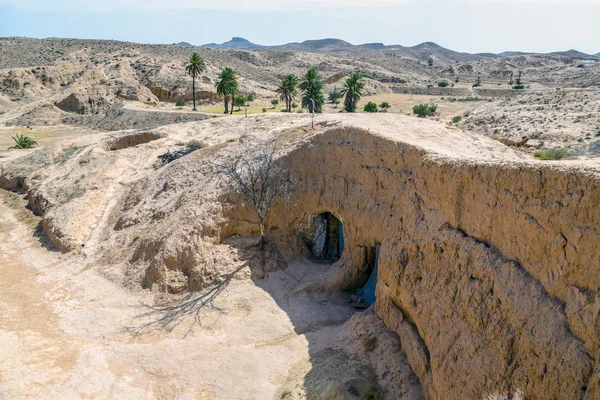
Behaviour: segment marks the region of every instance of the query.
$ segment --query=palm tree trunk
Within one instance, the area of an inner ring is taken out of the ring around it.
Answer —
[[[229,111],[228,110],[229,101],[226,96],[224,99],[224,114],[228,114]]]
[[[230,114],[231,116],[234,110],[234,107],[235,97],[236,96],[232,95],[231,102],[231,107]]]
[[[197,111],[196,106],[196,98],[195,81],[195,75],[192,75],[193,83],[193,111]]]

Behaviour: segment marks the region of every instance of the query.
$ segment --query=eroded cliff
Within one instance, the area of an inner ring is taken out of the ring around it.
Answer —
[[[174,278],[189,290],[202,289],[221,273],[243,264],[240,249],[230,241],[232,235],[253,235],[257,230],[251,210],[227,194],[215,167],[220,159],[255,134],[275,138],[281,151],[280,161],[298,180],[294,206],[280,204],[268,217],[268,239],[277,246],[266,270],[285,267],[285,262],[310,256],[317,214],[329,211],[344,224],[344,250],[326,278],[320,277],[304,289],[315,292],[359,288],[371,273],[376,242],[381,244],[375,310],[388,327],[398,334],[408,361],[430,399],[474,399],[493,394],[511,395],[522,392],[528,399],[592,399],[600,396],[598,365],[599,333],[600,250],[597,246],[600,212],[595,206],[600,191],[597,167],[566,162],[560,165],[529,160],[496,142],[430,122],[384,114],[375,120],[367,116],[330,116],[314,131],[306,128],[307,116],[262,116],[246,120],[228,119],[191,123],[177,130],[156,130],[152,141],[110,150],[111,137],[65,160],[50,152],[36,168],[15,164],[1,173],[4,187],[21,182],[30,190],[30,199],[44,215],[44,225],[56,242],[69,250],[85,246],[84,253],[118,282],[167,290]],[[209,146],[156,170],[151,161],[169,146],[181,145],[190,138],[207,140]],[[72,188],[77,182],[84,189],[65,203],[58,188]],[[92,184],[101,176],[101,185]]]
[[[597,245],[600,216],[596,203],[600,191],[597,174],[578,170],[562,170],[546,165],[509,164],[484,160],[480,163],[442,157],[400,142],[375,136],[362,129],[332,129],[285,157],[285,163],[300,180],[299,198],[293,212],[275,212],[271,224],[289,228],[291,237],[303,236],[296,228],[312,216],[329,210],[344,223],[346,245],[341,258],[334,266],[336,279],[323,283],[323,287],[352,288],[364,281],[369,265],[369,249],[381,242],[376,309],[387,325],[399,334],[411,365],[431,398],[447,399],[480,398],[489,394],[521,391],[529,398],[595,398],[599,395],[595,367],[598,354],[598,299],[600,255]]]

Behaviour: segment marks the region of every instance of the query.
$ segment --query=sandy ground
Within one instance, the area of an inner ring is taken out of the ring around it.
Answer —
[[[346,305],[341,295],[310,295],[299,289],[310,279],[317,279],[327,273],[328,265],[300,262],[257,282],[242,279],[233,281],[211,306],[200,313],[195,325],[193,315],[184,315],[176,326],[145,325],[166,314],[156,313],[147,315],[154,300],[149,292],[129,293],[85,267],[83,260],[65,257],[50,247],[37,228],[39,220],[23,207],[25,203],[20,196],[2,191],[0,195],[0,362],[0,399],[61,399],[92,398],[151,399],[264,399],[283,396],[290,399],[303,386],[315,354],[330,347],[343,325],[356,311]],[[329,371],[326,379],[352,374],[352,368],[340,363]]]

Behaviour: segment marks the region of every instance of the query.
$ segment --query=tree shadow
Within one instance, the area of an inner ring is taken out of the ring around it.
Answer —
[[[226,290],[234,276],[241,269],[239,269],[217,281],[204,291],[194,292],[190,292],[173,305],[154,307],[149,307],[149,311],[138,316],[137,318],[144,319],[150,319],[150,321],[138,326],[127,327],[125,330],[130,333],[135,337],[146,334],[164,332],[171,332],[178,326],[193,317],[183,337],[187,337],[193,330],[196,325],[201,323],[200,316],[201,312],[207,308],[215,308],[214,301],[222,292]]]
[[[263,251],[239,242],[233,246],[243,264],[230,273],[220,277],[210,286],[201,291],[188,293],[172,304],[158,307],[149,307],[148,311],[136,317],[143,323],[125,329],[135,337],[172,332],[183,332],[182,339],[189,336],[202,324],[203,310],[215,310],[220,313],[229,313],[229,308],[219,308],[214,301],[228,289],[231,282],[239,272],[249,267],[253,284],[269,295],[275,303],[287,316],[294,330],[278,339],[262,343],[258,337],[256,346],[278,346],[291,338],[302,336],[307,343],[308,351],[307,357],[290,361],[290,369],[287,376],[282,377],[274,399],[298,399],[321,400],[338,399],[351,400],[385,398],[383,389],[378,382],[379,376],[372,364],[374,358],[389,357],[389,343],[381,346],[377,343],[375,325],[380,330],[383,324],[370,308],[366,313],[363,305],[355,309],[349,301],[355,292],[328,292],[315,290],[315,283],[325,279],[330,272],[332,264],[326,260],[305,258],[284,266],[279,263],[279,254],[272,248]],[[406,363],[398,350],[399,364]],[[396,339],[395,347],[400,348],[400,340]],[[411,386],[419,386],[418,382],[410,381]],[[346,327],[349,322],[356,331]]]

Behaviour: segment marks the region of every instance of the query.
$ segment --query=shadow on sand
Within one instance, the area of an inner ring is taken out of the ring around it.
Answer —
[[[376,370],[373,364],[385,359],[402,366],[407,370],[408,382],[397,382],[411,387],[405,391],[411,400],[423,398],[419,383],[414,377],[401,351],[398,338],[388,330],[383,340],[380,334],[385,329],[382,322],[370,308],[366,312],[363,305],[353,307],[349,300],[355,296],[355,292],[338,292],[326,293],[315,291],[316,283],[326,278],[331,271],[331,262],[305,259],[292,263],[286,268],[265,272],[265,254],[257,257],[259,250],[240,249],[236,250],[245,263],[231,273],[220,277],[210,286],[201,291],[188,293],[174,303],[167,306],[149,308],[148,312],[139,316],[144,323],[127,329],[133,336],[170,332],[179,326],[178,332],[184,332],[183,337],[190,335],[200,326],[203,311],[209,310],[227,314],[230,310],[216,305],[220,296],[226,291],[237,274],[248,268],[254,285],[267,293],[287,316],[293,325],[293,332],[289,332],[278,339],[256,346],[280,346],[291,338],[302,336],[308,344],[308,356],[289,361],[289,373],[282,379],[273,399],[302,399],[319,400],[342,399],[347,400],[391,398],[379,381],[382,372]],[[278,258],[273,254],[266,254],[266,258]],[[261,257],[261,263],[252,262]],[[243,329],[233,326],[229,329]]]

